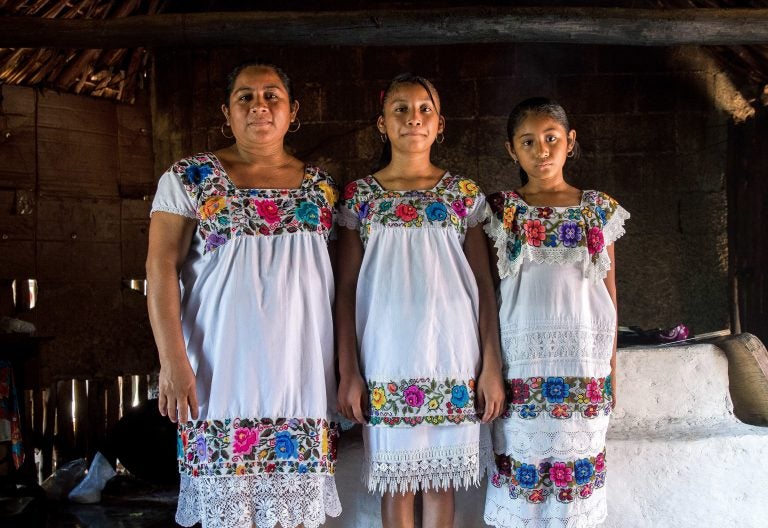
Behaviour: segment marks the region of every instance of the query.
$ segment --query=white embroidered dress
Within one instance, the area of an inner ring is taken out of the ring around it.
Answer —
[[[489,480],[484,518],[487,523],[501,527],[583,528],[598,525],[606,517],[606,478],[605,439],[611,407],[610,364],[616,327],[616,312],[603,279],[611,266],[606,248],[624,233],[623,225],[629,214],[610,197],[596,191],[583,191],[580,205],[571,207],[531,207],[515,192],[496,193],[488,198],[492,211],[486,230],[494,242],[498,256],[501,338],[508,407],[492,428],[496,468]]]
[[[364,429],[365,461],[363,478],[371,492],[413,492],[423,489],[466,486],[479,482],[480,426],[474,408],[476,378],[480,361],[478,322],[478,292],[476,282],[463,251],[465,231],[485,219],[485,199],[474,181],[446,173],[432,190],[424,191],[385,191],[371,175],[346,186],[338,224],[358,230],[365,248],[356,291],[356,325],[362,371],[370,394],[370,420]]]
[[[333,181],[321,170],[307,166],[301,188],[284,190],[238,189],[230,180],[218,159],[208,152],[178,161],[161,178],[152,208],[198,220],[191,248],[180,273],[182,327],[189,358],[195,373],[200,420],[179,425],[179,449],[181,484],[176,521],[186,527],[201,521],[204,527],[242,527],[273,528],[278,522],[285,528],[298,526],[317,527],[325,521],[326,515],[337,516],[341,510],[334,480],[337,430],[329,418],[336,407],[333,356],[332,311],[334,285],[327,244],[337,192]]]

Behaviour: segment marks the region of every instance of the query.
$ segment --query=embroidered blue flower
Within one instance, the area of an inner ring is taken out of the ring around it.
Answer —
[[[594,468],[592,464],[587,458],[577,460],[574,464],[574,476],[576,483],[580,485],[588,483],[594,473]]]
[[[563,222],[558,228],[557,238],[562,242],[563,246],[570,248],[578,247],[577,246],[582,237],[582,232],[577,223],[575,222]]]
[[[308,468],[306,464],[300,464],[298,468],[298,473],[300,474],[304,474],[308,472]]]
[[[562,377],[548,377],[546,382],[543,383],[542,388],[542,392],[547,400],[552,403],[562,403],[569,395],[570,386],[564,381]]]
[[[277,433],[275,440],[275,452],[278,459],[287,459],[296,457],[298,454],[298,443],[296,439],[294,439],[288,431],[282,431]]]
[[[507,246],[507,258],[511,261],[513,261],[520,255],[522,246],[519,239],[515,238],[514,241],[508,241]]]
[[[510,484],[509,487],[509,495],[511,499],[517,499],[519,495],[517,488],[514,485]]]
[[[548,234],[543,242],[544,247],[556,247],[558,238],[555,234]]]
[[[320,209],[316,205],[311,202],[302,202],[296,209],[296,218],[298,218],[300,222],[314,226],[320,223]]]
[[[602,207],[596,206],[595,211],[597,215],[600,219],[602,223],[602,224],[606,224],[607,220],[607,218],[606,213]]]
[[[188,180],[196,185],[198,185],[208,178],[212,173],[212,168],[208,165],[191,165],[186,168],[185,173]]]
[[[456,407],[464,407],[468,403],[469,399],[469,394],[466,386],[462,385],[454,385],[451,390],[451,403]]]
[[[537,416],[537,412],[535,410],[535,404],[523,404],[519,410],[518,413],[521,418],[534,418]]]
[[[213,250],[227,242],[227,238],[223,236],[216,233],[211,233],[206,240],[205,248],[205,252],[209,252]]]
[[[524,205],[521,205],[517,207],[518,214],[522,215],[526,213],[528,209],[528,207]]]
[[[364,202],[360,204],[360,208],[358,212],[358,216],[359,220],[362,220],[366,218],[368,214],[369,208],[369,204],[368,202]]]
[[[520,487],[530,489],[534,488],[538,481],[538,474],[534,465],[530,464],[522,464],[521,467],[517,468],[515,475]]]
[[[447,210],[445,206],[442,202],[434,202],[425,208],[425,210],[428,221],[444,221],[447,217]]]
[[[581,217],[581,210],[578,208],[574,208],[572,209],[568,209],[566,212],[568,219],[573,220],[579,220]]]

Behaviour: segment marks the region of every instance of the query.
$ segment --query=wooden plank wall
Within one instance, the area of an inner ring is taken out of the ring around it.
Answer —
[[[126,279],[143,279],[150,201],[143,199],[153,192],[156,180],[153,168],[151,122],[147,92],[133,106],[80,96],[2,85],[0,115],[0,279],[37,278],[39,291],[37,308],[19,317],[35,323],[39,334],[55,338],[42,351],[40,368],[34,382],[43,387],[64,379],[113,378],[126,373],[151,373],[157,368],[156,354],[146,314],[145,297],[123,286]]]

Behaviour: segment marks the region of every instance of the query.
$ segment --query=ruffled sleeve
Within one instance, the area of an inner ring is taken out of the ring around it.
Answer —
[[[179,215],[193,219],[197,219],[197,207],[184,182],[191,184],[192,186],[192,182],[186,182],[187,178],[186,171],[193,166],[183,160],[173,166],[161,176],[151,209],[150,215],[157,211],[166,212]]]
[[[486,222],[483,229],[492,241],[497,255],[497,265],[499,277],[504,278],[514,273],[513,267],[518,269],[519,265],[515,265],[520,252],[520,242],[513,230],[516,208],[514,201],[505,192],[497,192],[488,196],[486,207]]]
[[[630,217],[629,212],[619,205],[617,201],[605,193],[597,192],[595,209],[603,224],[603,236],[605,246],[609,246],[625,234],[624,224]]]

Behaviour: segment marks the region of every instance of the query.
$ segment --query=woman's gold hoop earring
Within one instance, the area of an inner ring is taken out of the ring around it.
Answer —
[[[225,127],[231,127],[229,123],[230,122],[226,122],[221,125],[220,129],[221,133],[225,138],[230,139],[234,137],[234,134],[227,135],[225,132]]]
[[[442,144],[444,142],[445,138],[444,134],[442,132],[436,136],[436,141],[438,144]]]
[[[381,133],[380,136],[381,142],[386,144],[387,138],[386,134]]]
[[[298,131],[300,129],[301,125],[300,119],[297,117],[293,122],[292,120],[291,125],[296,124],[298,125],[293,129],[289,128],[291,127],[289,125],[288,132],[290,133],[294,133]]]

